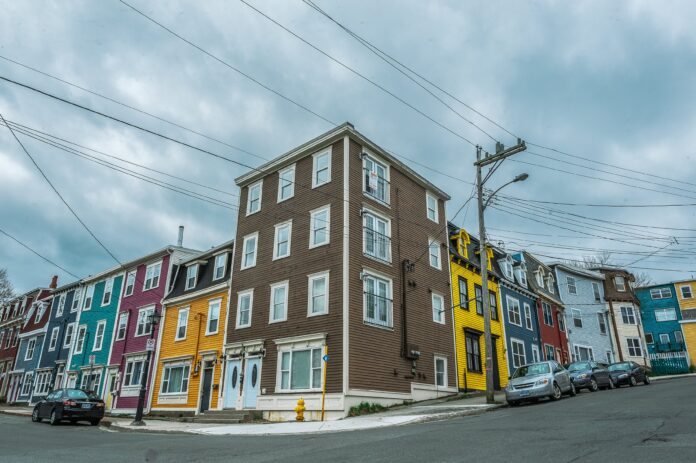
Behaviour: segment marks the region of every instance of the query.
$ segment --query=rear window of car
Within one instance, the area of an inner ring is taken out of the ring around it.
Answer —
[[[613,364],[609,366],[609,370],[611,371],[630,370],[631,368],[631,364],[629,363],[616,363],[618,364]]]
[[[541,363],[539,364],[533,364],[521,367],[516,370],[513,376],[515,378],[550,373],[550,366],[546,363]]]
[[[76,390],[72,389],[74,390],[67,390],[66,392],[67,396],[69,399],[80,400],[87,400],[90,398],[87,393],[81,390]]]
[[[586,362],[576,362],[571,364],[566,368],[570,371],[577,371],[591,369],[591,367],[590,363]]]

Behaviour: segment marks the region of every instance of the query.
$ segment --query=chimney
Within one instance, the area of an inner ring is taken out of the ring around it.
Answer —
[[[182,225],[179,226],[179,231],[177,245],[180,247],[184,246],[183,245],[184,226]]]
[[[49,286],[50,289],[55,289],[57,288],[58,280],[58,276],[56,275],[54,275]]]

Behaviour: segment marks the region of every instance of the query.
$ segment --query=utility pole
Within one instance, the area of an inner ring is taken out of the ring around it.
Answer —
[[[503,188],[511,183],[525,180],[529,175],[521,174],[511,181],[505,184],[492,193],[484,203],[483,186],[495,169],[489,171],[485,178],[482,177],[482,167],[502,160],[526,149],[526,143],[518,138],[518,144],[505,150],[501,143],[496,143],[496,154],[492,156],[487,154],[482,160],[482,150],[481,146],[476,146],[476,160],[475,164],[477,171],[478,215],[479,225],[480,264],[482,283],[482,289],[481,293],[483,310],[484,322],[485,363],[486,379],[486,402],[490,404],[495,402],[494,393],[492,344],[490,302],[488,283],[488,262],[484,216],[484,210],[495,194]]]

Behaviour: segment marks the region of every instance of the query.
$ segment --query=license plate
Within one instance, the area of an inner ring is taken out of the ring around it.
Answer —
[[[520,394],[521,397],[525,397],[530,395],[530,391],[521,391]]]
[[[81,403],[81,408],[86,409],[88,409],[92,408],[92,404],[90,403],[83,403],[82,405]]]

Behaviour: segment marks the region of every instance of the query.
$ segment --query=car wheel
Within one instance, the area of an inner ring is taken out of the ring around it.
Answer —
[[[553,382],[553,390],[551,396],[550,394],[550,399],[556,401],[562,398],[562,392],[560,388],[557,383]]]
[[[648,377],[646,373],[644,381],[644,385],[649,385],[651,381],[649,377],[649,375]]]
[[[58,416],[56,410],[54,410],[56,409],[52,410],[50,417],[49,422],[52,426],[55,426],[60,424],[60,419],[59,421]]]
[[[593,376],[590,381],[590,385],[587,389],[591,392],[596,392],[598,389],[598,384],[595,378]]]
[[[100,421],[100,419],[92,419],[94,420],[90,420],[90,424],[93,426],[95,426],[99,425]]]
[[[33,411],[32,414],[31,419],[32,417],[32,422],[41,422],[42,420],[40,416],[39,415],[39,411],[37,406]]]
[[[630,379],[630,383],[629,383],[631,387],[635,386],[637,385],[637,381],[635,377],[633,376],[631,376]]]
[[[577,393],[577,391],[574,384],[571,384],[571,388],[570,389],[569,394],[571,397],[575,397]]]

